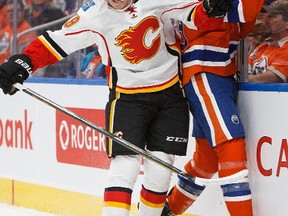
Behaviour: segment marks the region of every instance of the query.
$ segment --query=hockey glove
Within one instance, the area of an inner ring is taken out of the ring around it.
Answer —
[[[204,0],[203,2],[203,6],[205,10],[209,17],[224,17],[231,7],[232,5],[232,0]]]
[[[16,83],[20,83],[23,84],[24,80],[26,80],[32,72],[32,64],[30,59],[28,56],[21,54],[17,54],[19,55],[14,55],[10,57],[8,61],[0,65],[0,89],[1,87],[4,93],[5,94],[7,94],[12,95],[14,94],[19,90],[12,86]]]

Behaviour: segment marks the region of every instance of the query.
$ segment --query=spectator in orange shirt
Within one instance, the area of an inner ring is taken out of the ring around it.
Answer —
[[[31,26],[34,27],[54,21],[64,17],[66,14],[59,8],[55,6],[53,1],[47,0],[31,0],[31,6],[26,13],[27,19]],[[39,35],[43,34],[46,30],[52,30],[61,29],[63,23],[58,24],[43,28],[42,29],[37,31],[38,36]]]
[[[270,34],[270,38],[266,40],[263,44],[259,45],[249,56],[248,80],[251,82],[260,83],[288,83],[288,0],[279,0],[274,2],[268,6],[263,6],[267,13],[265,19],[266,26],[269,30]]]
[[[266,25],[264,21],[260,20],[257,19],[255,25],[254,31],[250,33],[249,32],[248,43],[248,54],[250,55],[254,50],[257,47],[265,41],[269,35]]]
[[[7,3],[7,20],[8,20],[7,24],[4,28],[0,30],[0,63],[4,62],[10,57],[11,43],[13,35],[13,0],[8,0]],[[18,23],[18,27],[17,32],[19,33],[30,28],[32,28],[31,27],[28,22],[24,19],[24,5],[22,1],[18,1],[17,5],[18,9],[17,13]],[[20,53],[25,46],[33,39],[37,36],[36,33],[29,33],[19,38],[18,43],[18,51],[20,51]]]
[[[6,26],[7,22],[6,14],[7,12],[6,0],[0,0],[0,30],[2,29]]]

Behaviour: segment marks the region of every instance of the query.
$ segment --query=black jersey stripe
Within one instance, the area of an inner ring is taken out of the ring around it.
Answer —
[[[59,45],[58,47],[58,44],[51,38],[47,32],[46,32],[42,35],[52,47],[64,58],[68,56],[68,55],[62,48],[61,49]]]

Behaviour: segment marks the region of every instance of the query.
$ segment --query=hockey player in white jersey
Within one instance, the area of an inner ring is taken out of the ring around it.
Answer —
[[[17,82],[22,83],[37,69],[60,61],[72,52],[96,44],[106,68],[110,93],[106,108],[106,129],[110,132],[116,134],[170,164],[174,163],[175,155],[185,155],[187,146],[189,126],[189,113],[187,103],[183,96],[179,77],[180,71],[178,54],[180,49],[178,45],[167,47],[165,43],[165,36],[173,31],[173,27],[163,26],[161,15],[167,10],[174,12],[169,13],[196,29],[206,24],[205,20],[216,19],[208,17],[227,11],[230,0],[204,0],[204,4],[194,0],[143,0],[136,1],[128,0],[90,0],[79,10],[76,15],[64,24],[61,30],[55,31],[48,31],[30,43],[26,48],[23,53],[12,56],[8,61],[0,66],[0,86],[5,94],[14,95],[17,90],[12,85]],[[140,170],[141,160],[140,156],[107,138],[107,154],[112,160],[104,195],[103,216],[128,216],[130,212],[132,192]],[[144,164],[144,179],[139,198],[139,216],[160,216],[163,209],[171,177],[170,171],[145,159]],[[202,12],[206,10],[208,14]]]

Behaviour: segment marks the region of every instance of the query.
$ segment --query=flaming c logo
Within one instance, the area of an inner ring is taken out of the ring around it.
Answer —
[[[116,39],[117,43],[116,46],[121,47],[122,56],[129,62],[133,64],[137,64],[143,60],[152,58],[158,52],[160,45],[160,33],[154,34],[160,28],[159,23],[156,17],[151,16],[141,21],[136,27],[131,27],[127,30],[122,31]]]

